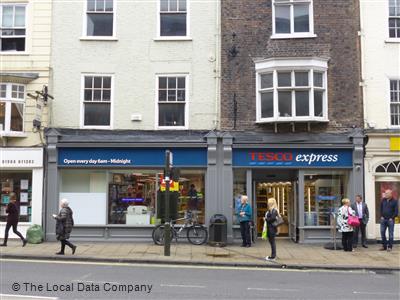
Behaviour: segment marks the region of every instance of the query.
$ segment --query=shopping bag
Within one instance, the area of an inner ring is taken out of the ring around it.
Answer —
[[[262,236],[261,236],[263,240],[267,240],[267,223],[265,220],[264,222],[262,234]]]

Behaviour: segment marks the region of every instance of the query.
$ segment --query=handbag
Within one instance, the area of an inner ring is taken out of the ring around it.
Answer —
[[[277,227],[283,224],[284,222],[283,218],[282,217],[277,210],[277,215],[276,220],[271,224],[275,227]]]
[[[348,225],[353,227],[357,227],[360,226],[360,222],[357,216],[351,216],[349,211],[349,207],[348,209]]]
[[[267,240],[267,223],[265,220],[264,222],[262,234],[261,236],[263,240]]]

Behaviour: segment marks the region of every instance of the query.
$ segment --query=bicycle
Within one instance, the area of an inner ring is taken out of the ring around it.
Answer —
[[[208,235],[207,229],[202,225],[197,223],[197,215],[191,212],[187,212],[184,218],[180,218],[169,222],[171,230],[170,241],[175,239],[176,243],[182,236],[180,235],[183,230],[186,229],[186,236],[189,242],[194,245],[202,245],[207,241]],[[165,237],[165,225],[163,224],[155,227],[152,233],[152,237],[155,244],[160,245],[164,245]],[[176,222],[181,220],[185,220],[184,224],[178,230],[176,226]]]

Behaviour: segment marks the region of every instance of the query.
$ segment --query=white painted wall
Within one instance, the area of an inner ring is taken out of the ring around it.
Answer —
[[[27,28],[26,49],[25,53],[0,53],[1,73],[39,73],[39,78],[27,84],[26,88],[28,93],[33,93],[37,90],[42,90],[43,85],[49,85],[49,70],[51,49],[50,49],[52,10],[52,1],[40,1],[32,0],[26,1],[2,0],[1,4],[11,3],[15,4],[26,3],[27,5],[26,11],[27,15],[26,24]],[[36,101],[26,96],[24,119],[24,130],[26,134],[24,137],[10,137],[2,140],[4,146],[34,146],[42,142],[38,133],[33,131],[32,121],[33,121],[35,114]],[[42,122],[42,127],[47,126],[48,110],[46,106],[43,111]]]
[[[154,40],[157,36],[157,1],[117,1],[116,10],[116,41],[81,40],[84,17],[85,1],[53,1],[54,15],[52,47],[53,88],[51,92],[55,95],[56,99],[53,104],[52,127],[80,128],[81,90],[81,73],[114,73],[113,125],[112,129],[132,129],[153,130],[156,125],[155,104],[156,74],[169,73],[189,73],[189,129],[211,129],[215,127],[216,113],[216,83],[215,74],[216,64],[215,59],[219,54],[215,43],[219,38],[216,24],[218,0],[208,1],[190,1],[190,5],[190,36],[193,40],[177,41],[166,41]],[[132,113],[142,113],[142,121],[130,121]]]

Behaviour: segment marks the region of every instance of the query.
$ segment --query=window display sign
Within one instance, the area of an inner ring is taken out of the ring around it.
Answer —
[[[110,148],[60,148],[58,158],[58,166],[78,166],[82,167],[107,166],[165,166],[165,149],[159,148],[134,148],[130,149]],[[174,156],[174,166],[203,166],[207,165],[207,148],[177,148],[175,149],[170,149]]]
[[[262,148],[258,149],[233,149],[233,166],[262,166],[269,167],[267,166],[280,167],[352,167],[352,149],[275,149]]]

